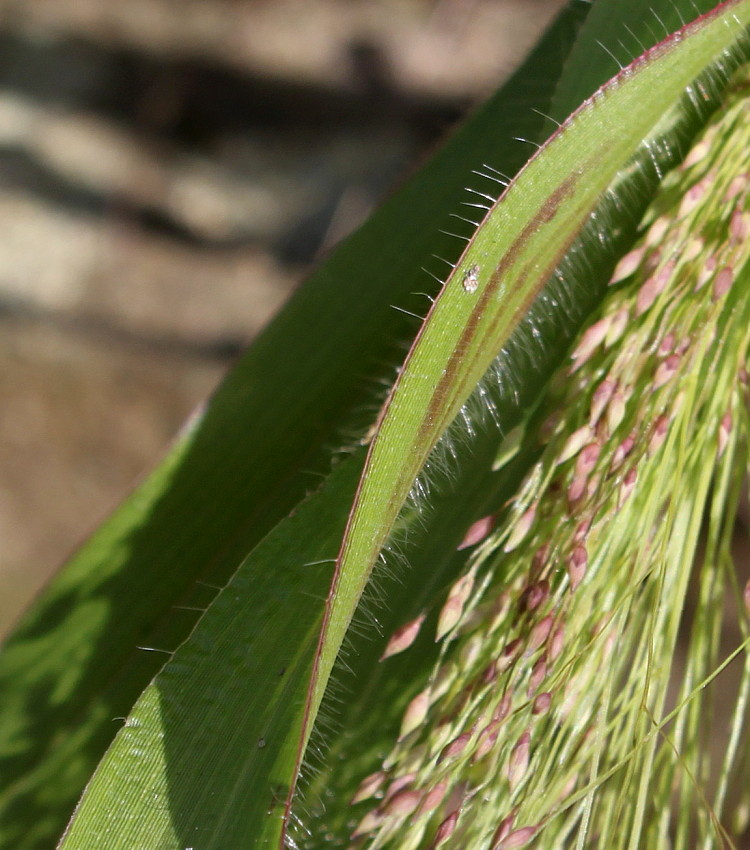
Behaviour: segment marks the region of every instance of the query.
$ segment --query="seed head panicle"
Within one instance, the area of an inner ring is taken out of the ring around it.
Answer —
[[[438,616],[439,661],[405,708],[399,737],[381,767],[364,780],[354,800],[364,807],[355,831],[357,848],[459,848],[562,847],[584,822],[601,848],[644,846],[650,829],[680,836],[681,825],[668,826],[678,792],[682,811],[705,810],[705,793],[692,779],[706,774],[698,747],[701,725],[689,714],[703,705],[702,684],[712,676],[710,642],[696,624],[679,709],[691,717],[659,737],[671,717],[665,713],[670,662],[692,564],[706,598],[717,600],[715,585],[726,572],[729,525],[721,518],[738,497],[729,475],[747,448],[750,321],[750,103],[741,85],[678,170],[668,176],[642,224],[640,242],[617,264],[602,311],[573,348],[572,360],[552,382],[541,415],[525,424],[525,433],[539,435],[541,455],[508,507],[466,534],[465,546],[482,543],[469,557],[469,570],[453,584]],[[393,652],[406,647],[421,619],[395,634]],[[695,556],[704,523],[709,525],[702,561]],[[620,805],[627,792],[642,802],[629,808]],[[705,817],[701,835],[711,835],[711,817]],[[747,607],[750,591],[736,591]],[[717,796],[711,816],[724,804]]]

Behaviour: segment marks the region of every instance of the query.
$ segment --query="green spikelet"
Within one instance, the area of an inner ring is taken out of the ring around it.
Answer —
[[[750,105],[747,75],[737,80],[725,105],[677,171],[669,176],[643,222],[641,240],[614,271],[612,290],[599,317],[580,337],[568,367],[552,380],[544,421],[529,429],[545,447],[500,526],[476,548],[467,576],[458,580],[439,619],[442,650],[437,666],[405,713],[399,737],[377,773],[366,780],[355,797],[359,819],[351,846],[365,848],[562,848],[712,848],[741,833],[748,808],[747,739],[743,725],[750,685],[748,609],[730,550],[747,457],[750,320]]]

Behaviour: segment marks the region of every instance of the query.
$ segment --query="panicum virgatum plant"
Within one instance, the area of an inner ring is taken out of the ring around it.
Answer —
[[[371,219],[333,251],[240,361],[155,471],[70,560],[35,602],[0,652],[0,846],[23,850],[484,850],[694,850],[741,846],[750,822],[750,746],[745,726],[750,679],[748,570],[735,550],[747,505],[750,288],[750,0],[571,0],[519,69]]]
[[[748,597],[732,558],[732,540],[747,461],[750,318],[750,88],[746,75],[736,81],[727,102],[679,168],[667,178],[644,219],[639,243],[618,265],[599,318],[580,336],[569,365],[555,376],[544,404],[544,419],[528,426],[523,440],[544,447],[500,524],[490,516],[470,530],[467,543],[481,536],[466,573],[452,586],[437,620],[440,659],[404,713],[399,735],[379,769],[364,779],[353,800],[358,817],[350,845],[360,849],[561,847],[721,848],[745,829],[750,797],[747,759],[739,759],[750,684]],[[421,623],[422,617],[393,636],[386,655],[407,650]],[[673,672],[681,645],[686,649],[678,680]],[[724,632],[735,637],[729,649],[721,641]]]

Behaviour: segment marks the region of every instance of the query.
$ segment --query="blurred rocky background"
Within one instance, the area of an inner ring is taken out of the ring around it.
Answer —
[[[207,397],[239,354],[321,254],[354,227],[464,113],[505,79],[561,4],[561,0],[119,0],[0,0],[0,582],[0,632],[5,631],[41,584],[154,464],[193,407]]]

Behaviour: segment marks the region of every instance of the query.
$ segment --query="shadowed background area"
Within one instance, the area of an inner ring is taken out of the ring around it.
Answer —
[[[0,633],[6,631],[40,585],[155,463],[192,408],[207,397],[237,356],[321,255],[348,233],[458,119],[507,75],[559,7],[562,0],[124,0],[116,5],[106,0],[0,0],[0,394]]]

